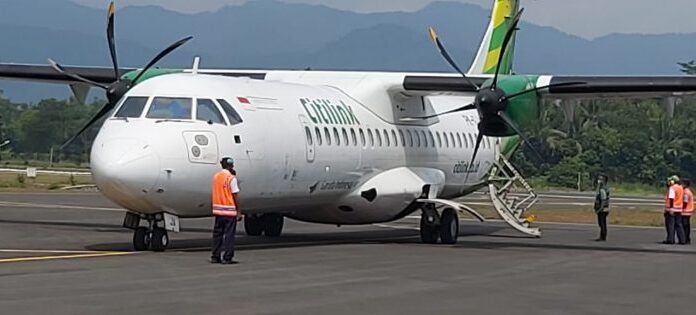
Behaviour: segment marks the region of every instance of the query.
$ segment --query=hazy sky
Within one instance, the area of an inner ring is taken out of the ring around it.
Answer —
[[[566,32],[588,38],[614,33],[696,33],[696,1],[692,0],[522,0],[522,5],[526,8],[525,19],[537,24],[554,27]],[[409,11],[418,10],[434,0],[281,0],[289,2],[320,4],[336,8],[361,12],[396,11]],[[215,10],[225,5],[239,5],[247,0],[117,0],[118,6],[155,4],[170,9],[189,13]],[[79,3],[99,7],[105,7],[109,0],[72,0]],[[492,5],[493,0],[451,0],[460,2],[473,3],[488,8]]]

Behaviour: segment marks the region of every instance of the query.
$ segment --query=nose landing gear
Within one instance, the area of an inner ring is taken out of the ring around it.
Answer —
[[[136,251],[142,251],[151,250],[157,252],[162,252],[166,250],[169,245],[168,231],[164,227],[164,218],[162,214],[150,215],[140,215],[128,212],[124,221],[124,227],[129,228],[134,230],[133,239],[133,249]],[[148,222],[148,226],[140,226],[140,219],[144,219]]]

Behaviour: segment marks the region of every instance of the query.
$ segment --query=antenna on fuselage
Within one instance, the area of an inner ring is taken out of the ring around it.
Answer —
[[[192,73],[197,76],[199,68],[200,64],[201,57],[199,56],[195,56],[194,59],[192,67]]]

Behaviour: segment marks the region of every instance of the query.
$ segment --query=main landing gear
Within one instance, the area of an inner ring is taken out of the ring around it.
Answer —
[[[167,230],[164,227],[164,214],[146,215],[140,215],[128,212],[124,221],[124,227],[130,228],[134,230],[133,239],[133,249],[136,251],[142,251],[151,250],[157,252],[162,252],[166,250],[169,245],[169,239]],[[140,226],[140,220],[144,218],[147,222],[147,226]]]
[[[420,223],[420,232],[421,240],[427,244],[436,244],[440,240],[442,244],[456,244],[459,233],[459,221],[457,213],[453,208],[445,208],[440,215],[433,204],[427,204],[423,206]]]
[[[279,237],[282,233],[284,222],[284,216],[281,214],[266,213],[268,214],[256,215],[246,215],[244,218],[244,226],[247,236],[261,236],[262,234],[268,237]]]

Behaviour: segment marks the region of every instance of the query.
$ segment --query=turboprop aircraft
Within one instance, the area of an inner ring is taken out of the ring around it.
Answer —
[[[51,60],[49,65],[0,64],[0,78],[69,84],[78,99],[83,99],[90,87],[105,89],[108,102],[80,131],[78,135],[98,121],[105,118],[91,149],[91,167],[95,183],[106,197],[128,210],[123,226],[134,230],[133,245],[136,250],[164,251],[169,244],[168,231],[179,231],[179,219],[211,216],[210,183],[222,157],[233,157],[242,188],[240,205],[246,215],[244,224],[247,235],[280,236],[285,217],[307,222],[342,225],[373,224],[397,220],[413,213],[421,213],[420,234],[424,243],[456,243],[459,232],[459,215],[468,215],[484,220],[472,207],[450,200],[488,186],[492,204],[505,221],[520,232],[539,237],[540,233],[523,215],[536,201],[536,195],[507,159],[523,143],[525,127],[536,122],[542,98],[635,97],[665,97],[696,92],[696,77],[592,77],[512,74],[514,39],[522,11],[517,0],[495,0],[489,26],[471,68],[466,73],[455,63],[434,30],[429,32],[441,55],[458,73],[341,72],[201,69],[197,58],[191,69],[153,69],[158,61],[191,39],[187,37],[164,50],[142,69],[119,68],[114,35],[114,4],[109,5],[107,37],[114,68],[64,67]],[[513,185],[528,191],[525,198],[512,199],[508,193]]]

